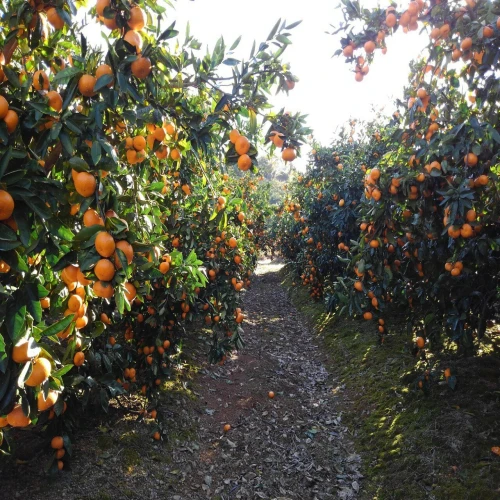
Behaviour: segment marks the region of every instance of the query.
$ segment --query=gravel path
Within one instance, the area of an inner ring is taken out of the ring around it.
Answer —
[[[244,351],[232,359],[223,367],[203,370],[200,399],[202,406],[198,432],[200,447],[195,475],[188,474],[189,480],[178,491],[179,499],[200,498],[326,499],[331,498],[355,498],[360,487],[359,457],[351,451],[336,403],[337,383],[324,366],[325,357],[310,329],[305,326],[280,284],[279,271],[281,266],[263,260],[259,265],[252,287],[245,295],[244,303],[247,319],[244,324],[246,345]],[[228,422],[232,429],[223,435],[222,428]],[[274,400],[268,397],[269,390],[275,393]]]
[[[338,406],[344,392],[326,368],[328,358],[311,330],[305,325],[280,284],[280,264],[261,261],[251,288],[244,296],[244,311],[247,316],[244,326],[245,349],[231,357],[223,366],[208,366],[206,354],[209,338],[206,333],[193,331],[190,336],[195,349],[193,362],[202,368],[191,380],[181,381],[163,396],[157,409],[164,431],[164,440],[160,442],[150,439],[158,424],[152,419],[135,419],[141,407],[140,399],[132,397],[122,403],[136,412],[131,416],[117,406],[111,415],[83,421],[74,443],[74,457],[70,467],[51,481],[43,475],[45,455],[21,464],[0,469],[3,484],[0,498],[35,498],[39,500],[53,498],[95,500],[129,499],[214,500],[247,499],[308,499],[357,498],[360,490],[360,457],[353,452]],[[225,424],[232,426],[227,433],[222,432]],[[274,400],[268,397],[269,390],[275,393]]]

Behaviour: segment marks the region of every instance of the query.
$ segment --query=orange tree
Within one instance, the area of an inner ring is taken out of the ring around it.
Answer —
[[[347,304],[352,313],[362,313],[366,320],[377,320],[377,328],[382,340],[385,333],[384,315],[390,303],[404,308],[415,336],[415,354],[425,359],[426,349],[440,347],[442,331],[457,344],[461,353],[473,352],[491,317],[497,294],[499,274],[499,202],[498,183],[500,138],[498,120],[497,80],[500,27],[498,6],[489,2],[468,2],[463,6],[453,2],[432,2],[429,7],[420,2],[412,2],[404,9],[361,9],[358,2],[343,1],[342,6],[346,23],[340,30],[343,34],[339,51],[354,68],[356,80],[361,81],[369,72],[369,63],[390,48],[389,38],[396,29],[414,30],[420,27],[429,28],[430,41],[426,60],[412,63],[410,80],[403,101],[398,101],[398,110],[386,125],[378,125],[371,138],[368,152],[371,159],[363,183],[365,191],[359,207],[358,220],[361,233],[356,245],[351,245],[348,262],[349,278],[336,280],[332,302]],[[426,390],[433,377],[422,377],[419,385]],[[453,387],[456,379],[447,371],[444,376]],[[364,82],[369,86],[369,75]]]
[[[226,165],[238,162],[240,170],[256,169],[256,142],[262,122],[258,114],[268,106],[267,96],[271,88],[287,91],[294,86],[294,77],[280,59],[293,26],[278,21],[266,42],[254,47],[247,62],[235,58],[239,39],[229,48],[220,38],[212,52],[197,58],[201,44],[189,33],[180,41],[174,23],[165,28],[166,11],[155,2],[136,3],[98,0],[89,13],[96,21],[94,32],[102,32],[104,43],[94,48],[85,37],[73,2],[32,0],[28,2],[14,1],[2,4],[0,70],[0,418],[2,450],[8,450],[11,442],[4,430],[38,424],[55,437],[52,470],[64,468],[75,418],[64,418],[90,406],[107,410],[109,399],[134,389],[152,398],[176,359],[176,341],[184,335],[185,323],[199,314],[214,327],[210,361],[224,361],[225,353],[242,345],[240,290],[247,285],[257,257],[254,232],[262,207],[254,204],[248,194],[249,180],[233,180]],[[161,425],[153,437],[161,439]]]

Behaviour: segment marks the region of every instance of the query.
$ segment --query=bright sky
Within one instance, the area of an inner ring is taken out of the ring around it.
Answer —
[[[189,20],[192,36],[212,48],[221,34],[229,47],[240,34],[242,40],[234,56],[238,58],[247,58],[254,40],[258,43],[265,40],[278,19],[286,19],[289,24],[302,19],[302,24],[292,30],[292,45],[284,52],[283,61],[290,63],[292,72],[300,80],[288,96],[281,94],[272,98],[278,109],[284,108],[292,112],[300,112],[308,115],[308,124],[314,131],[314,139],[327,146],[335,135],[335,130],[352,118],[369,120],[374,106],[378,110],[385,108],[389,115],[393,110],[393,98],[401,96],[403,87],[407,82],[409,61],[420,54],[428,39],[426,35],[419,36],[418,31],[405,34],[400,31],[387,40],[388,50],[386,56],[376,51],[376,60],[362,83],[355,82],[351,67],[345,63],[343,56],[332,58],[332,54],[340,47],[338,37],[329,36],[325,31],[333,31],[330,25],[338,26],[343,19],[340,9],[335,8],[339,0],[286,0],[282,1],[256,0],[173,0],[174,9],[168,8],[168,21],[163,28],[175,20],[182,41]],[[303,169],[308,148],[303,148],[302,159],[295,160],[295,166]],[[361,0],[363,7],[371,7],[377,4],[374,0]]]
[[[221,34],[229,46],[240,35],[244,36],[236,52],[239,57],[247,57],[253,41],[264,41],[277,20],[286,18],[289,24],[302,19],[302,24],[292,30],[292,44],[284,53],[284,61],[290,63],[292,71],[300,80],[289,94],[274,97],[273,101],[279,109],[283,107],[292,112],[299,112],[309,115],[308,124],[314,131],[314,137],[326,146],[333,139],[336,129],[351,118],[366,119],[372,115],[372,107],[379,109],[388,106],[387,112],[392,113],[392,97],[399,97],[407,81],[409,61],[417,57],[426,44],[428,37],[418,35],[418,31],[405,34],[401,32],[387,40],[388,50],[385,56],[377,51],[376,60],[363,82],[357,83],[349,65],[345,64],[343,56],[332,58],[332,54],[339,48],[338,38],[328,35],[325,31],[332,31],[330,24],[338,26],[343,19],[340,9],[334,8],[339,2],[332,0],[282,1],[256,0],[178,0],[174,2],[175,12],[170,11],[173,18],[177,20],[176,28],[183,33],[189,20],[191,28],[191,34],[211,48]],[[362,5],[366,8],[377,4],[373,0],[366,0]],[[305,162],[297,159],[298,167]]]

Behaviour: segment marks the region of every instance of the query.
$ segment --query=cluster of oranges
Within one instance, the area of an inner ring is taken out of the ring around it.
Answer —
[[[0,119],[6,124],[7,130],[9,134],[13,133],[17,126],[19,122],[19,118],[17,112],[12,109],[9,109],[9,104],[7,100],[2,96],[0,96]]]
[[[248,153],[250,151],[251,145],[248,139],[244,136],[240,134],[238,130],[234,129],[230,132],[229,137],[230,141],[234,146],[235,151],[239,156],[237,163],[238,168],[242,171],[247,171],[251,168],[252,164],[252,160]]]

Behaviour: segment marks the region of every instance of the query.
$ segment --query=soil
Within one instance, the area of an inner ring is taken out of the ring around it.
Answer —
[[[189,499],[306,499],[355,498],[362,493],[361,458],[355,452],[341,411],[344,386],[327,368],[331,361],[325,348],[291,302],[280,282],[280,262],[260,261],[251,289],[244,294],[244,311],[247,316],[244,326],[245,349],[228,359],[223,366],[207,364],[208,333],[202,331],[192,332],[189,344],[197,346],[189,363],[179,367],[179,377],[169,382],[157,408],[163,433],[161,442],[150,438],[159,427],[158,421],[138,416],[143,403],[140,398],[123,399],[120,403],[135,412],[131,414],[118,405],[105,417],[93,417],[85,422],[75,440],[71,467],[49,481],[44,475],[44,451],[31,459],[2,469],[2,498],[71,499],[98,499],[135,498],[184,500]],[[228,432],[222,431],[226,423],[232,427]],[[269,397],[269,390],[275,393],[274,399]]]

